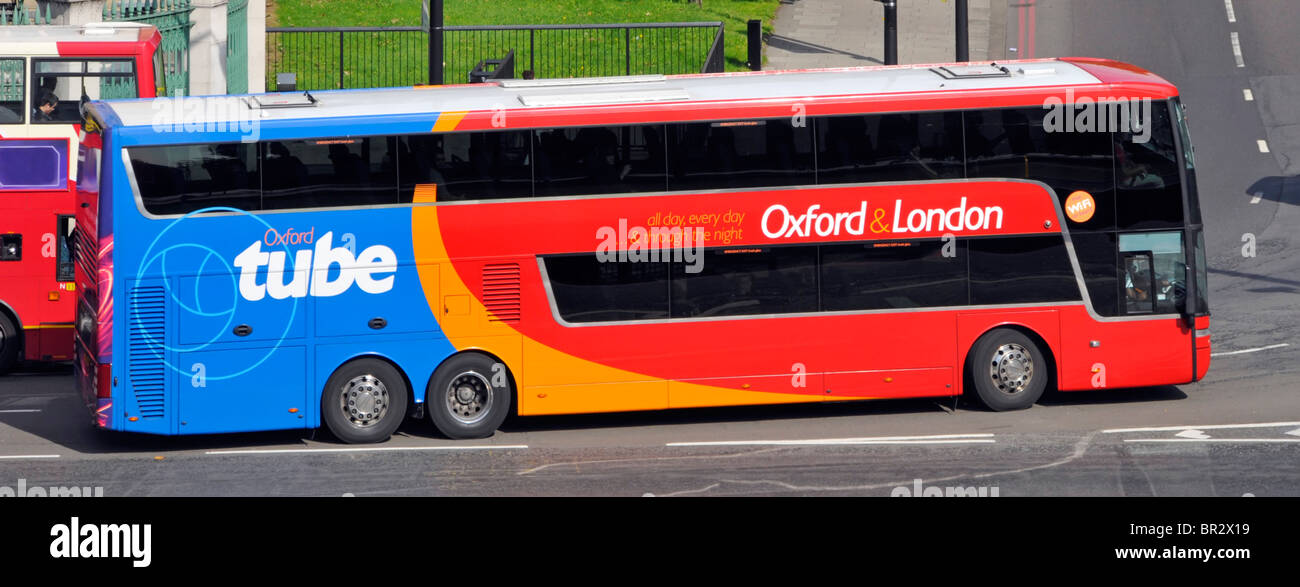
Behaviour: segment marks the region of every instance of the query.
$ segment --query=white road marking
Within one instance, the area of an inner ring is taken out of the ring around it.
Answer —
[[[1228,21],[1230,23],[1235,23],[1236,21],[1235,12],[1232,0],[1224,0]]]
[[[1248,89],[1243,89],[1243,96],[1246,101],[1254,101],[1253,93],[1251,89],[1247,88]]]
[[[1154,443],[1182,443],[1191,442],[1216,443],[1300,443],[1300,438],[1290,439],[1250,438],[1208,438],[1204,439],[1186,438],[1168,439],[1170,438],[1158,439],[1153,438],[1151,439],[1124,439],[1124,442],[1129,443],[1147,442]]]
[[[37,459],[58,458],[62,455],[52,454],[54,455],[0,455],[0,459]]]
[[[1263,194],[1262,192],[1256,192],[1253,196],[1250,202],[1252,204],[1258,204],[1262,200]]]
[[[0,410],[0,414],[15,413],[38,413],[42,411],[39,409],[13,409],[11,410]]]
[[[1285,434],[1295,436],[1300,436],[1300,428],[1284,433]]]
[[[733,446],[819,446],[895,444],[949,444],[994,443],[993,434],[951,434],[949,435],[913,436],[846,438],[791,440],[752,440],[730,441],[684,442],[666,443],[670,447]]]
[[[1188,429],[1174,435],[1178,437],[1189,439],[1197,439],[1202,440],[1211,438],[1205,432],[1195,429]]]
[[[1234,56],[1236,62],[1236,66],[1240,68],[1245,66],[1238,33],[1234,31],[1230,33],[1230,39]]]
[[[1267,345],[1269,346],[1227,352],[1211,353],[1211,357],[1222,356],[1226,356],[1244,354],[1258,352],[1266,350],[1270,350],[1289,346],[1289,343],[1279,343],[1281,344]]]
[[[343,448],[297,449],[269,449],[205,451],[206,455],[272,454],[340,453],[361,452],[382,452],[436,450],[449,450],[453,451],[464,450],[527,449],[528,445],[475,445],[473,446],[429,446],[407,447]]]
[[[1266,140],[1258,139],[1257,144],[1258,148],[1261,153],[1270,153],[1269,148]]]
[[[1300,422],[1280,422],[1237,424],[1198,425],[1176,426],[1150,427],[1128,428],[1102,430],[1103,433],[1154,432],[1168,431],[1224,429],[1289,427],[1300,425]]]

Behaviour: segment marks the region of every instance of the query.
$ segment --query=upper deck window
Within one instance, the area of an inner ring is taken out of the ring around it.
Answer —
[[[38,123],[76,123],[81,122],[80,103],[85,100],[136,98],[138,94],[134,63],[128,59],[107,59],[93,60],[71,59],[40,59],[33,62],[32,121]]]

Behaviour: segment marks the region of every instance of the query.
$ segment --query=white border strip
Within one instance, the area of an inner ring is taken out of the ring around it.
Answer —
[[[39,459],[60,458],[61,455],[55,454],[50,455],[0,455],[0,460],[5,459]]]
[[[733,446],[824,446],[847,445],[900,444],[949,444],[994,443],[993,434],[959,434],[924,436],[906,436],[791,440],[751,440],[729,441],[685,442],[666,443],[668,447]]]
[[[11,410],[0,410],[0,414],[21,413],[38,413],[42,411],[39,409],[13,409]]]
[[[1282,343],[1261,347],[1227,352],[1211,353],[1212,357],[1244,354],[1257,352],[1266,350],[1270,350],[1290,346],[1289,343]]]
[[[458,451],[464,450],[527,449],[528,445],[476,445],[472,446],[434,446],[400,447],[350,448],[291,449],[262,449],[205,451],[205,455],[233,455],[256,454],[295,454],[328,453],[384,452],[441,450]]]
[[[1300,426],[1300,422],[1271,422],[1269,423],[1233,424],[1211,425],[1196,426],[1198,425],[1133,428],[1112,429],[1102,430],[1102,433],[1150,432],[1173,431],[1179,431],[1192,429],[1199,430],[1245,428],[1260,428],[1283,427]]]

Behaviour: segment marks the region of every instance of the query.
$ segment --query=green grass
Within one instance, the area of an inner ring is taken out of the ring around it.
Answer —
[[[503,56],[508,49],[516,50],[516,75],[533,66],[541,77],[686,72],[699,70],[712,39],[708,31],[699,28],[688,34],[641,30],[628,37],[621,30],[578,33],[538,33],[530,42],[526,33],[470,36],[459,33],[448,34],[446,82],[464,82],[466,74],[479,59]],[[703,0],[702,7],[682,0],[445,0],[446,25],[571,24],[723,21],[726,70],[744,70],[747,54],[746,21],[760,18],[769,33],[779,0]],[[419,0],[274,0],[268,3],[268,26],[297,27],[380,26],[419,26],[421,21]],[[344,63],[346,87],[423,83],[428,60],[424,49],[404,39],[414,36],[390,34],[355,40],[359,47],[348,46],[348,55],[370,49],[370,53]],[[311,87],[309,80],[321,79],[333,84],[338,76],[338,37],[321,38],[293,47],[287,40],[267,46],[270,52],[286,61],[268,68],[268,77],[274,77],[274,70],[299,72],[300,87]],[[624,45],[632,45],[634,58],[630,64],[624,61]]]

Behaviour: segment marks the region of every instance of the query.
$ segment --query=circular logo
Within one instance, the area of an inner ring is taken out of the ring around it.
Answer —
[[[1089,192],[1081,191],[1075,191],[1068,196],[1065,202],[1065,211],[1068,218],[1077,223],[1084,223],[1090,220],[1093,216],[1096,210],[1095,201],[1093,197]]]

